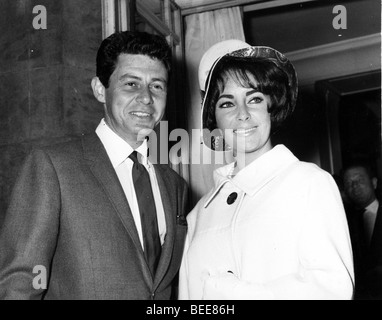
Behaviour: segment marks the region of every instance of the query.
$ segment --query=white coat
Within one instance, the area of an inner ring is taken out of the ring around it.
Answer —
[[[214,172],[215,187],[199,201],[187,218],[189,228],[180,272],[179,299],[351,299],[353,294],[354,273],[351,246],[347,222],[339,191],[331,175],[313,164],[299,161],[284,145],[278,145],[243,169],[232,179],[227,176],[233,167],[233,163],[218,169]],[[238,195],[235,203],[227,204],[227,198],[235,191]]]

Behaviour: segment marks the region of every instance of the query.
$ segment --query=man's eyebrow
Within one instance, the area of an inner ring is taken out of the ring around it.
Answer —
[[[128,78],[137,80],[141,80],[141,78],[137,76],[132,74],[127,73],[122,75],[121,75],[118,80],[119,81],[121,82],[127,79]]]
[[[158,81],[162,82],[166,84],[167,84],[167,80],[164,78],[153,78],[152,80],[153,82]]]
[[[121,82],[125,81],[127,79],[142,80],[142,78],[136,75],[128,73],[127,73],[120,76],[118,81]],[[155,78],[151,79],[151,82],[159,81],[164,83],[167,84],[167,80],[164,78],[158,77],[160,78]]]

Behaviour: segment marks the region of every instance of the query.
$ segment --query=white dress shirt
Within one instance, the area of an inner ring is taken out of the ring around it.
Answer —
[[[124,191],[131,210],[142,246],[144,249],[140,214],[138,203],[133,183],[132,174],[133,161],[129,157],[134,150],[131,146],[113,131],[106,123],[103,118],[95,131],[104,146],[114,168]],[[161,243],[163,245],[166,233],[166,229],[165,216],[159,188],[154,167],[148,159],[147,156],[147,141],[145,141],[136,150],[141,157],[141,162],[145,167],[149,174],[153,192],[157,214],[158,226]]]
[[[376,198],[372,203],[365,208],[364,216],[363,217],[364,223],[364,227],[369,245],[370,243],[373,232],[376,219],[379,206],[379,202]]]

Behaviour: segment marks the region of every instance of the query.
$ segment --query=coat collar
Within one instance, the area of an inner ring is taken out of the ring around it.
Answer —
[[[250,196],[254,195],[266,184],[277,176],[284,170],[292,164],[299,160],[283,145],[276,145],[273,149],[264,154],[241,170],[237,175],[232,178],[228,178],[230,173],[235,164],[231,163],[215,170],[214,175],[215,189],[205,203],[204,207],[207,207],[216,195],[227,182],[231,183],[241,191]]]

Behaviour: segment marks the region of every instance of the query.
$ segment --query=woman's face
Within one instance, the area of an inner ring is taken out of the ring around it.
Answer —
[[[216,105],[215,112],[217,127],[222,130],[226,143],[231,146],[236,154],[243,153],[250,153],[257,157],[273,148],[270,140],[271,122],[270,114],[268,111],[271,101],[269,96],[264,94],[257,89],[256,90],[257,82],[252,75],[250,81],[255,84],[255,88],[249,88],[241,86],[228,75],[225,85],[224,91],[220,93]]]

